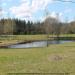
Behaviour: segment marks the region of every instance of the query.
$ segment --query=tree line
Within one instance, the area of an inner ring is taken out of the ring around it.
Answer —
[[[11,18],[7,19],[1,19],[0,22],[0,35],[19,35],[23,34],[22,35],[26,34],[30,35],[29,34],[33,35],[31,34],[58,34],[56,35],[63,34],[74,34],[75,32],[75,21],[69,22],[71,23],[65,23],[61,22],[56,18],[48,17],[42,22],[36,22],[28,21],[26,22],[25,20],[15,19],[9,19]]]

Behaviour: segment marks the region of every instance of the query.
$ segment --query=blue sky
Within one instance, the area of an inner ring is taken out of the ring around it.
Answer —
[[[54,17],[56,17],[57,12],[59,15],[60,20],[63,21],[67,21],[65,20],[71,21],[75,19],[75,3],[66,2],[62,2],[53,0],[0,0],[0,5],[1,3],[0,8],[2,8],[2,11],[0,11],[0,18],[10,18],[8,17],[12,18],[16,18],[28,20],[36,21],[40,21],[44,20],[44,19],[46,15],[45,14],[47,10],[49,12],[49,16]],[[62,0],[65,1],[75,1],[75,0]]]

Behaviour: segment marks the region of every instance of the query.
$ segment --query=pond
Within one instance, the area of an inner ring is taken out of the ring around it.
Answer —
[[[47,41],[36,41],[34,42],[27,43],[21,44],[17,44],[8,46],[8,48],[26,48],[39,47],[45,47],[47,45]],[[48,44],[62,44],[68,42],[74,42],[72,41],[66,40],[62,40],[58,41],[52,40],[54,41],[48,41]]]

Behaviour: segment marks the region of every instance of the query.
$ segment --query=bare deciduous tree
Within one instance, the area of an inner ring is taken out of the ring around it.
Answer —
[[[47,35],[47,45],[48,47],[48,42],[49,34],[53,34],[56,35],[57,39],[59,39],[59,36],[61,32],[61,25],[62,27],[61,23],[62,24],[59,20],[59,16],[58,14],[56,18],[50,17],[52,16],[47,16],[44,22],[44,25],[45,31]]]

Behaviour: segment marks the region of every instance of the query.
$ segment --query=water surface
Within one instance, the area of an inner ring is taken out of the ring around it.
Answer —
[[[71,42],[73,41],[63,40],[65,41],[59,40],[61,41],[57,41],[53,40],[55,41],[47,41],[49,42],[45,41],[37,41],[29,43],[21,44],[17,44],[8,46],[8,48],[25,48],[38,47],[44,47],[48,44],[46,43],[51,44],[62,44],[67,42]]]

